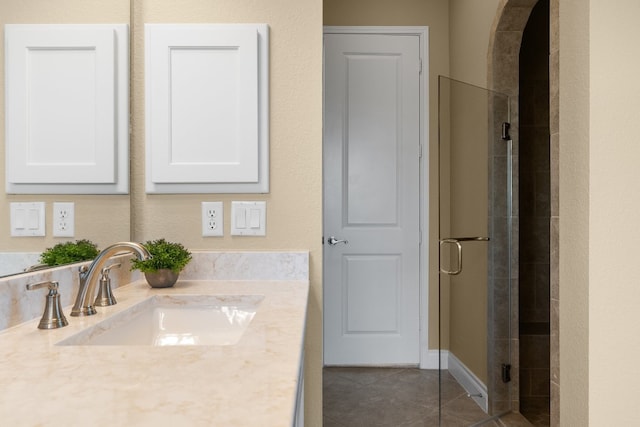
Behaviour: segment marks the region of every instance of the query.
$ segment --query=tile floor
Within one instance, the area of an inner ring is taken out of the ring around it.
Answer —
[[[406,427],[438,427],[438,371],[412,368],[333,368],[324,368],[323,375],[323,427],[373,427],[377,426]],[[449,427],[468,427],[488,417],[467,395],[465,391],[448,372],[443,372],[443,382],[442,397],[443,401],[442,426]],[[511,426],[516,427],[532,426],[518,414],[513,414],[502,421],[489,421],[482,426],[493,427]]]

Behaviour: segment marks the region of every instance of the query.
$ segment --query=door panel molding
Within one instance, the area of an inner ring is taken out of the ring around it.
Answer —
[[[416,362],[423,368],[437,368],[437,364],[432,364],[433,358],[428,349],[428,272],[429,212],[428,183],[429,172],[428,147],[429,100],[428,83],[428,27],[324,27],[324,34],[361,34],[384,35],[417,36],[420,60],[415,65],[419,78],[418,104],[419,140],[416,150],[419,157],[418,176],[419,200],[416,206],[419,226],[416,232],[416,243],[419,247],[418,260],[418,293],[414,297],[419,299],[419,344]],[[351,235],[357,236],[373,227],[384,230],[381,240],[392,246],[397,239],[393,237],[393,229],[401,228],[402,208],[385,206],[386,212],[367,215],[362,212],[351,215],[343,215],[342,222],[349,228]],[[335,235],[336,239],[347,239],[349,243],[335,246],[325,245],[324,263],[328,262],[327,251],[332,250],[335,256],[344,256],[345,247],[349,249],[349,256],[359,253],[356,243],[358,239],[337,234],[327,228],[325,223],[325,238]],[[388,326],[385,330],[354,333],[354,326],[350,325],[350,336],[356,339],[358,334],[363,335],[380,333],[391,334]],[[367,56],[349,55],[355,61],[380,60],[381,56]],[[348,187],[342,187],[342,202],[349,201]],[[325,200],[325,211],[336,207]],[[403,191],[402,186],[395,183],[392,187]],[[342,176],[348,176],[348,168],[344,168]],[[394,113],[401,117],[403,113],[400,109]],[[325,294],[327,290],[327,277],[325,273]],[[332,179],[325,176],[325,185]],[[382,361],[373,361],[372,363],[387,364]],[[347,116],[348,110],[341,113]],[[325,323],[328,316],[325,310]],[[381,58],[389,58],[390,54]],[[388,312],[384,316],[392,316]],[[325,127],[325,136],[328,131]]]

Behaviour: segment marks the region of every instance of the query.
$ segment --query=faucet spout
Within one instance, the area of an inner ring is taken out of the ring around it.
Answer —
[[[80,280],[78,294],[70,315],[75,317],[93,315],[96,311],[93,305],[95,297],[98,272],[100,271],[107,260],[115,255],[126,251],[134,253],[140,260],[148,259],[152,257],[147,249],[141,244],[133,242],[118,242],[102,250],[85,271],[81,269],[79,276]]]

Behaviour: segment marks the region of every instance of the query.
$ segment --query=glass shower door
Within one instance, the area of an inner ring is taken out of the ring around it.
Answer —
[[[511,194],[512,158],[509,130],[509,98],[505,95],[444,77],[439,77],[439,234],[440,256],[439,295],[440,401],[440,425],[471,425],[510,410],[510,290]]]

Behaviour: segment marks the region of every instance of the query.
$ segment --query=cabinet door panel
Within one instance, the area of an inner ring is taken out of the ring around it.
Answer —
[[[146,24],[146,113],[147,193],[178,192],[268,192],[267,134],[266,25],[204,24],[183,25],[167,24]]]
[[[6,81],[7,96],[6,113],[7,143],[6,185],[8,193],[128,193],[128,29],[127,25],[7,25],[5,30],[7,50]]]

